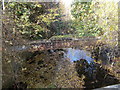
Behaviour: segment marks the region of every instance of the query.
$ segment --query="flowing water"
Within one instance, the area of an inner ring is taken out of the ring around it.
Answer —
[[[66,57],[69,58],[70,61],[72,62],[82,59],[88,60],[87,61],[90,65],[91,61],[92,63],[94,59],[92,58],[91,57],[91,53],[87,51],[78,49],[68,48],[66,49],[67,51],[64,55],[66,59]]]

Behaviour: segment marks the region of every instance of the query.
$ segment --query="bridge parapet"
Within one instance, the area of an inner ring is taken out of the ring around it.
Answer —
[[[42,42],[44,41],[40,42],[41,41],[34,43],[36,42],[30,43],[31,46],[30,51],[39,51],[52,49],[67,48],[81,46],[86,46],[93,45],[100,39],[90,38],[86,38],[88,39],[80,38],[82,39],[70,40],[55,40],[57,41],[53,40],[55,41],[49,41],[51,40],[46,41]]]
[[[92,38],[80,38],[82,39],[68,40],[51,40],[53,41],[48,40],[40,41],[42,40],[33,41],[26,44],[28,45],[16,46],[11,47],[12,51],[19,52],[27,52],[25,51],[29,52],[40,51],[52,49],[57,49],[68,48],[77,47],[81,47],[81,49],[82,49],[87,46],[90,47],[90,46],[94,46],[100,39]]]

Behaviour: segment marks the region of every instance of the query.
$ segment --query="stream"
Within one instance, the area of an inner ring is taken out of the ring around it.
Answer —
[[[69,58],[70,61],[72,62],[82,59],[88,60],[87,61],[90,65],[91,61],[92,63],[94,59],[92,58],[91,57],[91,53],[87,51],[78,49],[68,48],[66,49],[67,51],[64,55],[66,59],[66,57]]]
[[[36,51],[38,52],[30,53],[24,52],[20,57],[24,59],[21,64],[16,62],[12,64],[13,70],[16,70],[16,76],[14,76],[20,83],[22,82],[26,82],[28,88],[100,88],[100,87],[109,85],[116,84],[119,82],[114,76],[109,74],[108,71],[101,67],[101,65],[97,64],[94,62],[94,58],[92,58],[92,56],[91,52],[84,50],[83,50],[76,48],[65,48],[61,49],[58,49],[42,51],[43,52]],[[25,56],[26,57],[28,58],[25,59]],[[105,79],[103,78],[106,77]],[[17,85],[19,85],[18,83]]]

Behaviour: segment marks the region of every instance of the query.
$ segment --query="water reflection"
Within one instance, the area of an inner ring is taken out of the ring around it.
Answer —
[[[64,56],[65,57],[70,58],[68,59],[72,62],[82,59],[88,60],[87,61],[89,64],[92,62],[93,62],[93,58],[91,58],[91,56],[90,52],[83,50],[78,49],[68,48],[67,51]]]

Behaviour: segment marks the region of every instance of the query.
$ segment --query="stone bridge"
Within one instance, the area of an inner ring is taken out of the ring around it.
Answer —
[[[87,46],[90,48],[90,46],[93,46],[97,44],[95,43],[101,39],[93,38],[80,38],[82,39],[68,40],[70,39],[66,40],[43,40],[45,41],[38,40],[36,41],[28,42],[27,45],[19,46],[14,46],[11,48],[13,52],[14,51],[20,52],[18,51],[22,52],[26,51],[29,52],[40,51],[52,49],[57,49],[68,48],[77,47],[81,47],[81,49],[82,49]]]
[[[41,41],[34,41],[29,43],[29,51],[33,51],[31,52],[36,51],[40,51],[52,49],[59,49],[64,48],[79,47],[83,47],[93,45],[97,44],[95,43],[100,39],[92,38],[80,38],[82,39],[68,40],[55,40]]]

